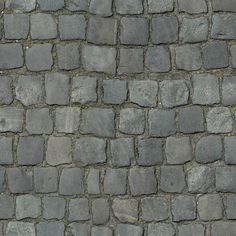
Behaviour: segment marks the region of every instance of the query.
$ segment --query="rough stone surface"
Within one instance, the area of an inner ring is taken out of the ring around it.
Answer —
[[[180,0],[179,3],[179,11],[184,12],[186,12],[191,14],[202,13],[207,12],[207,7],[206,0],[201,0],[197,1],[193,0]]]
[[[33,223],[23,222],[17,222],[13,221],[8,223],[6,231],[6,236],[12,236],[16,235],[18,236],[22,235],[29,236],[36,236],[34,224]]]
[[[45,197],[42,199],[43,209],[43,218],[48,220],[51,219],[60,219],[64,218],[65,213],[65,209],[66,203],[64,199],[59,197]]]
[[[168,223],[152,223],[148,225],[148,236],[154,236],[158,235],[173,236],[175,235],[175,230],[173,225]]]
[[[159,0],[148,0],[148,12],[151,13],[158,13],[171,12],[173,10],[174,6],[174,1],[172,0],[168,0],[164,2],[165,1]]]
[[[235,94],[236,88],[236,77],[234,76],[230,77],[224,77],[222,85],[222,103],[225,105],[235,105],[236,103],[236,98]]]
[[[109,200],[100,198],[101,199],[97,199],[93,200],[92,205],[92,220],[94,224],[98,224],[97,225],[106,223],[109,219],[110,218],[109,205],[108,201]]]
[[[236,176],[236,174],[235,167],[231,166],[233,167],[217,167],[216,170],[216,190],[220,192],[236,192],[236,185],[234,180]]]
[[[143,11],[143,4],[141,0],[115,0],[116,11],[120,14],[141,14]]]
[[[69,203],[69,213],[68,220],[71,221],[78,221],[89,220],[90,216],[89,215],[89,209],[88,200],[84,198],[80,198],[78,199],[71,199]]]
[[[12,84],[12,82],[13,82],[11,77],[5,76],[1,76],[0,81],[0,104],[3,105],[10,105],[8,104],[12,103],[13,99],[13,93],[11,88]]]

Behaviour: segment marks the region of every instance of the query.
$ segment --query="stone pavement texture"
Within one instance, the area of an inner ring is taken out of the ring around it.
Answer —
[[[0,0],[0,217],[0,236],[236,236],[236,25],[236,0],[231,0]]]

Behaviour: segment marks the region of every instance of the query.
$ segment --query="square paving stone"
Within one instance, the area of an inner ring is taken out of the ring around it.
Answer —
[[[184,164],[189,161],[191,161],[193,157],[192,148],[192,146],[189,137],[177,137],[179,138],[173,137],[168,137],[166,140],[165,152],[168,165],[169,164]]]
[[[83,166],[90,165],[105,163],[106,161],[106,151],[105,153],[106,145],[106,141],[102,139],[94,137],[82,137],[78,139],[77,139],[75,144],[74,155],[74,161],[78,162],[79,164]]]
[[[32,172],[30,171],[26,171],[25,169],[21,168],[8,168],[7,171],[8,187],[10,192],[13,193],[27,193],[33,190],[34,188],[33,183]]]
[[[63,0],[56,0],[58,1],[50,0],[37,0],[38,3],[41,10],[44,11],[55,11],[59,10],[63,8],[65,4],[65,1]]]
[[[60,108],[56,108],[56,120],[55,125],[57,132],[62,133],[74,133],[78,130],[80,122],[80,108],[76,107],[62,107]]]
[[[30,16],[32,17],[30,19],[31,23],[31,38],[34,39],[42,40],[47,39],[53,39],[57,37],[57,25],[56,21],[53,17],[52,15],[43,13],[36,13]]]
[[[24,111],[23,109],[14,107],[4,107],[0,108],[0,132],[21,132],[23,127]]]
[[[37,231],[37,236],[51,236],[52,234],[52,233],[58,236],[64,236],[64,233],[65,227],[63,222],[53,221],[49,222],[42,222],[38,223],[36,227]]]
[[[233,129],[233,122],[231,113],[229,108],[225,107],[215,107],[211,109],[208,111],[206,118],[207,125],[207,129],[209,133],[228,133],[232,131]]]
[[[123,195],[126,193],[127,187],[127,170],[125,169],[107,169],[105,174],[104,181],[104,192],[105,194],[116,195]]]
[[[9,105],[13,100],[13,92],[11,87],[13,82],[12,78],[7,76],[1,76],[0,79],[0,104],[2,105],[6,105],[4,104]]]
[[[54,167],[37,167],[35,168],[34,169],[34,175],[35,191],[38,193],[48,193],[55,192],[57,191],[58,179],[58,170]]]
[[[68,221],[78,221],[89,220],[90,216],[89,215],[89,204],[88,199],[84,198],[80,198],[76,199],[71,199],[69,203],[69,212]]]
[[[155,175],[154,169],[150,167],[148,168],[134,168],[130,169],[129,178],[129,182],[131,194],[133,196],[137,196],[144,195],[153,194],[157,192],[157,178]]]
[[[46,43],[42,44],[33,44],[32,47],[28,48],[25,53],[25,60],[26,66],[29,71],[43,71],[50,70],[53,64],[52,49],[52,44]]]
[[[174,236],[175,234],[175,229],[173,225],[168,223],[150,223],[152,224],[148,224],[148,236],[155,236],[163,234],[163,235],[168,236]]]
[[[188,103],[189,95],[189,89],[185,81],[183,80],[164,80],[160,82],[160,90],[161,102],[164,107],[172,108],[173,107],[187,104]]]
[[[81,133],[86,134],[91,134],[102,137],[113,137],[115,133],[115,126],[114,117],[115,119],[114,111],[111,109],[90,108],[86,109],[82,109],[82,119],[80,129]]]
[[[133,138],[120,138],[118,139],[114,139],[110,141],[111,155],[111,159],[113,166],[122,167],[126,166],[130,166],[132,159],[133,161],[135,156],[134,151],[134,142]]]
[[[116,217],[117,217],[120,222],[127,223],[133,223],[137,222],[138,218],[138,201],[134,199],[125,199],[115,198],[112,203],[112,209],[115,216]]]
[[[217,167],[216,170],[216,190],[219,192],[230,192],[235,193],[236,191],[236,185],[235,181],[236,175],[236,168],[233,166],[229,166],[231,167]]]
[[[46,98],[46,103],[50,105],[55,105],[53,104],[61,105],[65,105],[69,103],[69,83],[70,81],[69,76],[65,75],[67,74],[55,73],[49,73],[51,74],[46,74],[45,78]]]
[[[222,87],[222,103],[225,105],[235,105],[236,103],[236,94],[235,96],[236,90],[236,76],[233,76],[229,77],[225,77],[223,78]]]
[[[145,114],[143,110],[136,108],[125,108],[120,111],[120,117],[119,128],[121,132],[128,134],[141,134],[144,132],[145,124]]]
[[[44,82],[42,77],[40,76],[24,76],[24,75],[18,77],[17,84],[15,88],[16,97],[20,102],[26,106],[33,105],[37,105],[43,102],[44,98]]]
[[[203,132],[204,130],[204,122],[203,111],[201,107],[199,106],[188,106],[190,107],[185,107],[180,109],[179,112],[179,126],[180,132],[187,133],[192,133]]]
[[[12,196],[5,194],[1,194],[0,197],[0,219],[2,220],[6,219],[10,219],[13,218],[15,209],[14,210],[15,206],[14,199]]]
[[[163,166],[161,167],[160,184],[160,189],[165,192],[176,193],[181,193],[185,187],[186,186],[185,179],[185,174],[182,166]]]
[[[219,87],[219,81],[217,77],[213,75],[207,74],[201,74],[199,75],[195,75],[192,77],[193,87],[193,94],[192,101],[193,99],[193,104],[200,104],[204,105],[218,103],[220,102]]]
[[[169,12],[173,11],[174,7],[174,0],[166,0],[165,2],[161,0],[148,0],[148,12],[151,13],[160,13]]]
[[[116,79],[112,79],[108,80],[103,80],[103,102],[107,104],[122,104],[127,98],[127,82],[125,81],[120,80]]]
[[[176,17],[174,16],[156,16],[152,18],[151,27],[152,30],[151,35],[151,39],[154,44],[160,44],[164,43],[167,44],[176,42],[178,39],[178,21]]]
[[[27,218],[37,218],[41,213],[41,199],[32,195],[22,195],[16,197],[16,219],[19,220]]]
[[[99,199],[94,199],[92,202],[92,220],[93,224],[97,224],[98,225],[107,223],[110,217],[110,213],[109,211],[110,209],[108,199],[102,198],[97,198]]]
[[[123,74],[138,73],[142,73],[144,69],[143,60],[143,49],[139,48],[121,48],[120,51],[120,59],[118,67],[118,74]]]
[[[82,15],[60,15],[59,18],[58,25],[60,37],[61,40],[66,40],[81,39],[85,39],[85,32],[86,24],[85,17]]]
[[[82,194],[84,193],[84,183],[83,185],[84,172],[82,169],[78,168],[64,168],[62,171],[60,178],[59,187],[59,193],[63,195],[67,195]]]
[[[184,17],[181,26],[179,36],[180,40],[181,40],[186,43],[187,42],[192,43],[206,41],[208,36],[208,21],[207,17],[202,17],[192,18]]]
[[[167,72],[171,69],[170,54],[169,48],[165,46],[157,46],[155,47],[149,47],[147,50],[145,57],[145,66],[152,72]]]
[[[74,222],[70,224],[69,224],[67,228],[68,232],[72,235],[77,236],[90,236],[90,226],[88,224],[82,223],[78,223]]]
[[[59,44],[56,46],[58,58],[58,67],[63,70],[71,70],[79,68],[81,66],[80,59],[80,53],[79,48],[80,50],[80,45],[77,43],[70,43],[68,44]]]
[[[168,218],[169,210],[169,204],[167,199],[163,197],[148,197],[150,198],[145,198],[141,200],[141,218],[145,221],[159,221],[164,220]]]
[[[44,152],[44,139],[43,137],[39,137],[33,136],[35,137],[29,136],[27,137],[20,137],[17,148],[17,161],[19,165],[34,165],[39,164],[43,162]]]
[[[156,106],[157,102],[157,99],[158,85],[156,81],[148,80],[144,80],[140,81],[136,80],[133,80],[129,82],[129,89],[130,101],[144,107],[149,106]]]
[[[112,14],[112,0],[90,0],[89,8],[89,12],[95,14],[103,16],[111,16]]]
[[[10,9],[13,10],[18,11],[29,12],[35,9],[36,5],[36,0],[6,0],[5,7]]]
[[[30,23],[29,16],[25,14],[4,14],[4,26],[5,38],[8,39],[26,39],[28,36],[30,26],[29,21]]]
[[[221,196],[217,194],[211,194],[207,195],[204,195],[200,197],[199,197],[197,206],[200,219],[204,221],[214,220],[218,220],[222,218],[223,216],[223,202]]]
[[[42,201],[43,211],[43,218],[47,220],[54,219],[60,219],[64,218],[65,214],[65,209],[66,203],[65,199],[58,197],[43,197]]]
[[[80,76],[76,77],[73,77],[72,79],[72,83],[71,100],[73,103],[78,102],[84,104],[97,101],[97,82],[96,78],[88,76]]]
[[[88,24],[87,38],[88,42],[89,42],[97,44],[110,44],[112,45],[116,44],[117,32],[117,20],[112,18],[104,18],[96,16],[92,16],[94,17],[90,17]]]
[[[137,45],[146,45],[148,42],[148,21],[146,18],[126,17],[122,17],[120,23],[120,42],[123,44],[125,44],[130,45],[128,44]]]
[[[12,137],[6,137],[0,136],[0,151],[1,149],[0,158],[0,165],[8,165],[13,164],[13,141]]]
[[[225,68],[226,67],[229,65],[229,59],[228,50],[226,42],[222,41],[216,41],[212,42],[209,42],[202,50],[203,60],[203,64],[204,68],[209,69]]]
[[[6,236],[22,235],[27,236],[36,236],[35,229],[35,227],[33,223],[23,222],[18,222],[12,221],[7,224],[6,232]]]
[[[110,74],[115,74],[116,70],[116,49],[112,47],[99,46],[91,45],[84,45],[82,48],[82,62],[85,70],[90,71],[102,72]]]
[[[71,141],[70,137],[55,137],[51,136],[48,140],[46,154],[46,160],[49,165],[55,166],[63,164],[71,163],[72,162],[71,151]]]
[[[218,160],[222,159],[223,147],[221,139],[221,137],[216,135],[210,135],[208,136],[203,137],[196,143],[195,150],[195,157],[197,162],[203,163],[207,163],[214,162]]]
[[[193,0],[179,0],[178,4],[178,8],[180,12],[186,12],[190,14],[204,13],[207,12],[207,5],[205,0],[201,0],[197,1]]]
[[[172,202],[172,208],[173,220],[179,222],[179,221],[192,220],[196,219],[196,201],[194,196],[182,195],[180,196],[173,197]]]
[[[139,139],[138,142],[138,157],[137,161],[138,165],[143,166],[153,166],[162,164],[163,160],[162,140],[154,138],[151,138],[147,139]]]
[[[23,53],[22,45],[18,43],[6,43],[0,45],[0,69],[2,70],[6,70],[11,69],[18,68],[22,67],[24,63],[23,56],[24,56]]]
[[[215,186],[215,171],[214,169],[207,166],[196,166],[189,170],[187,174],[188,176],[188,184],[189,192],[196,193],[206,193],[211,191],[214,190]]]
[[[201,48],[196,44],[188,44],[184,45],[178,46],[175,48],[175,59],[177,68],[181,70],[192,71],[198,70],[201,68],[202,64]]]
[[[174,110],[154,109],[149,111],[149,134],[154,137],[165,137],[176,133],[176,120],[175,122],[176,115]]]
[[[27,110],[26,115],[26,130],[31,134],[51,134],[53,129],[53,122],[51,117],[49,113],[49,109],[47,108],[42,108],[40,109],[33,109]]]
[[[115,4],[117,13],[122,14],[141,14],[143,11],[143,4],[142,0],[115,0]]]

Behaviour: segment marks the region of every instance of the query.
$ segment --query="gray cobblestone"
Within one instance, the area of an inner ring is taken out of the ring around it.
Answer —
[[[98,169],[90,169],[87,179],[87,189],[89,194],[100,194],[100,173]]]
[[[94,226],[93,228],[92,226],[91,235],[92,236],[112,236],[113,233],[111,229],[107,227],[103,226]]]
[[[87,11],[89,6],[89,4],[88,0],[68,0],[67,3],[66,8],[67,6],[67,9],[73,12],[76,11]]]
[[[82,198],[78,198],[80,199],[71,199],[69,203],[69,215],[68,220],[71,221],[78,221],[89,220],[89,210],[88,199]]]
[[[235,224],[234,223],[236,222],[229,222],[217,221],[219,222],[214,222],[212,225],[211,230],[212,236],[219,236],[223,234],[226,236],[229,236],[235,234],[236,230]]]
[[[180,236],[192,235],[193,236],[204,236],[204,234],[205,230],[203,225],[201,224],[186,224],[182,225],[178,227],[179,235]]]
[[[233,77],[224,77],[222,85],[222,101],[224,105],[232,105],[236,104],[236,97],[234,93],[235,93],[236,89],[236,77],[232,76]]]
[[[36,226],[37,230],[37,235],[40,236],[50,236],[52,232],[58,236],[63,236],[64,232],[64,223],[62,222],[52,221],[54,222],[41,222]]]
[[[12,10],[18,11],[18,10],[22,11],[29,12],[35,9],[36,5],[36,0],[6,0],[5,6],[7,7],[5,8],[8,8]]]
[[[0,197],[0,219],[2,220],[6,219],[10,219],[13,218],[14,212],[14,201],[13,197],[9,196],[11,195],[1,194]]]
[[[8,165],[13,163],[13,141],[11,137],[2,137],[1,135],[0,140],[0,148],[1,152],[0,159],[0,164],[3,165]]]
[[[77,223],[73,222],[74,223],[69,224],[67,229],[68,229],[69,232],[74,236],[89,236],[90,234],[90,228],[88,224],[81,223]]]
[[[89,11],[94,14],[105,16],[111,16],[112,14],[112,0],[91,0],[90,3],[89,7]]]
[[[168,0],[164,2],[161,0],[148,0],[148,12],[151,13],[158,13],[171,12],[174,8],[174,1],[172,0]]]
[[[175,230],[173,225],[168,223],[152,223],[148,225],[148,236],[164,235],[167,236],[174,236],[175,234]]]
[[[60,0],[56,1],[52,0],[37,0],[38,3],[41,10],[46,11],[56,11],[62,9],[64,6],[64,0]]]
[[[143,229],[139,226],[128,224],[118,224],[117,228],[116,229],[115,236],[124,235],[125,235],[142,236],[143,234]]]
[[[236,186],[234,180],[236,176],[235,167],[219,167],[217,168],[216,169],[216,190],[220,192],[236,192]]]
[[[0,79],[0,104],[2,105],[6,105],[10,104],[13,100],[13,93],[11,88],[12,82],[12,78],[7,76],[2,76]]]
[[[235,206],[236,200],[236,196],[233,194],[229,194],[226,198],[226,213],[227,219],[236,219],[236,210],[234,206]]]
[[[116,11],[120,14],[141,14],[143,11],[143,4],[141,0],[115,0]]]
[[[103,198],[101,198],[93,200],[92,205],[92,220],[94,224],[98,224],[98,225],[106,223],[109,219],[110,217],[109,208],[109,204],[108,200]]]
[[[22,235],[29,236],[36,236],[34,224],[33,223],[23,222],[17,222],[13,221],[8,223],[6,231],[6,236]]]
[[[179,3],[179,11],[184,12],[186,12],[190,14],[193,14],[207,12],[207,5],[205,0],[201,0],[196,2],[197,1],[192,0],[188,1],[189,0],[180,0]]]

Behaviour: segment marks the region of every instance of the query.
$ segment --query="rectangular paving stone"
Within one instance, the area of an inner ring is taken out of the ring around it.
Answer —
[[[63,222],[56,221],[52,221],[50,222],[41,222],[36,225],[37,236],[51,236],[49,235],[53,232],[58,236],[63,236],[64,234],[65,227]]]
[[[74,223],[70,223],[67,228],[68,232],[72,234],[72,235],[74,234],[76,236],[90,236],[90,233],[91,229],[90,225],[89,225],[85,223],[80,223],[72,222]]]
[[[235,181],[236,175],[236,168],[234,167],[217,167],[216,170],[216,190],[219,192],[236,192],[236,185]]]
[[[9,165],[13,163],[13,141],[12,137],[7,137],[1,136],[0,139],[0,151],[1,149],[0,156],[0,164],[3,165]]]
[[[12,103],[14,97],[12,89],[12,87],[11,87],[13,82],[12,78],[8,76],[1,76],[0,79],[0,104],[3,105],[10,105],[8,104]]]
[[[222,103],[225,105],[232,105],[236,104],[236,97],[235,93],[236,89],[236,77],[234,76],[228,76],[223,78],[222,87]]]
[[[175,229],[173,225],[169,223],[150,223],[152,224],[148,224],[148,236],[154,236],[164,234],[166,236],[174,236],[175,234]]]
[[[63,8],[65,4],[65,1],[63,0],[56,0],[58,1],[50,0],[37,0],[37,4],[38,3],[41,10],[44,11],[55,11],[59,10]]]
[[[158,13],[171,12],[174,8],[174,0],[168,0],[164,1],[160,0],[148,0],[148,12],[151,13]]]
[[[179,234],[180,236],[189,235],[193,235],[204,236],[205,232],[205,227],[201,224],[190,224],[192,223],[188,224],[180,225],[178,228]]]
[[[94,169],[90,168],[87,178],[87,188],[88,194],[94,194],[92,195],[99,194],[100,194],[100,173],[99,169],[95,169],[94,167]]]
[[[23,222],[18,222],[12,221],[7,224],[6,232],[6,236],[11,236],[15,235],[20,234],[27,236],[36,236],[35,229],[35,227],[33,223]]]
[[[89,12],[95,14],[103,16],[111,16],[112,14],[112,0],[91,0],[89,6]]]
[[[124,235],[125,235],[142,236],[143,234],[143,228],[139,226],[128,224],[118,224],[115,232],[115,236]]]
[[[236,208],[234,207],[236,202],[236,195],[234,194],[228,194],[226,198],[226,204],[225,202],[226,211],[226,215],[227,219],[236,219]]]
[[[11,10],[18,11],[29,12],[35,9],[36,5],[36,0],[6,0],[5,7]]]
[[[91,207],[92,213],[92,220],[93,224],[99,225],[107,223],[110,217],[110,210],[109,203],[108,199],[104,198],[97,198],[92,201],[92,209]]]
[[[9,219],[13,218],[15,209],[13,208],[15,208],[15,204],[14,199],[12,196],[5,194],[1,194],[0,197],[0,219],[2,220]]]
[[[69,10],[73,12],[76,11],[88,11],[89,3],[89,1],[87,0],[70,0],[66,2],[66,8]]]
[[[68,219],[70,222],[73,221],[78,221],[89,220],[90,216],[89,215],[89,206],[88,199],[84,198],[80,198],[76,199],[71,199],[69,203],[69,214]]]
[[[5,44],[0,44],[0,69],[2,70],[6,70],[10,69],[19,68],[23,66],[24,61],[23,56],[23,52],[22,45],[18,43],[7,43]]]
[[[23,109],[14,107],[4,107],[0,108],[0,132],[21,132],[23,127],[24,111]]]
[[[111,230],[109,227],[101,226],[93,226],[91,230],[91,236],[112,236],[113,234],[112,228]]]
[[[221,11],[236,12],[236,6],[234,0],[226,0],[223,2],[219,0],[213,0],[212,5],[213,11]]]
[[[64,217],[65,213],[66,202],[65,199],[64,199],[60,197],[44,197],[42,200],[42,214],[43,218],[47,220],[54,219],[61,219]]]
[[[178,4],[178,8],[180,12],[186,12],[190,14],[204,13],[207,12],[207,4],[205,0],[201,0],[197,1],[193,0],[179,0]]]
[[[229,236],[234,235],[236,231],[236,227],[235,222],[230,222],[220,221],[216,221],[218,222],[214,222],[211,227],[211,232],[212,236],[218,236],[222,235]]]
[[[141,14],[143,11],[143,4],[142,0],[115,0],[115,4],[117,13],[122,14]]]

